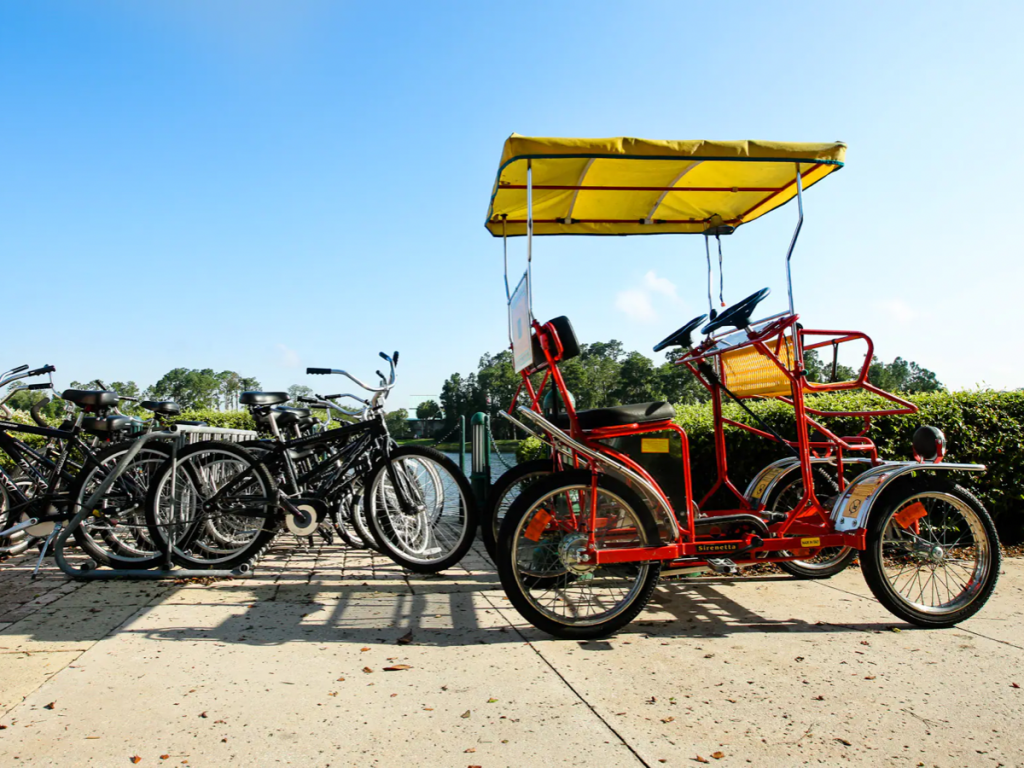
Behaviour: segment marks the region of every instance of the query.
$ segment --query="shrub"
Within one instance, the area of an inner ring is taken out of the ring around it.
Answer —
[[[220,411],[209,409],[192,409],[183,411],[175,420],[194,421],[201,421],[212,427],[251,430],[256,430],[256,425],[248,410],[226,411]]]
[[[518,442],[516,448],[516,455],[517,465],[525,462],[549,456],[550,450],[548,446],[535,437],[530,436],[525,439]]]
[[[971,391],[967,392],[936,392],[904,396],[920,408],[917,414],[873,418],[868,435],[875,441],[881,459],[912,460],[911,440],[915,429],[924,424],[940,427],[947,439],[946,462],[987,464],[987,472],[954,474],[955,480],[975,493],[995,519],[1006,541],[1017,542],[1024,538],[1024,491],[1016,478],[1024,460],[1024,392]],[[695,493],[699,499],[715,479],[715,467],[711,407],[706,405],[677,406],[677,422],[688,432]],[[729,475],[741,490],[765,464],[790,454],[777,444],[734,427],[726,427]],[[835,411],[885,407],[885,401],[861,391],[808,397],[808,404],[818,409]],[[796,432],[792,407],[777,401],[747,402],[750,409],[785,437],[792,438]],[[856,434],[863,428],[863,418],[825,418],[821,422],[839,435]],[[725,417],[759,426],[734,403],[724,405]]]
[[[912,435],[921,424],[941,428],[947,439],[946,462],[986,464],[987,472],[954,473],[950,477],[976,494],[995,519],[1001,535],[1008,544],[1024,541],[1024,489],[1018,479],[1024,460],[1024,392],[969,391],[965,392],[935,392],[903,396],[919,407],[916,414],[872,418],[868,434],[876,443],[880,458],[890,460],[913,460]],[[710,403],[676,406],[677,422],[686,431],[689,441],[694,495],[699,501],[710,488],[716,477],[712,412]],[[786,447],[735,427],[725,427],[729,477],[742,492],[758,471],[774,460],[791,455]],[[654,474],[675,504],[681,505],[682,479],[679,469],[680,447],[673,433],[662,433],[671,437],[671,454],[639,454],[639,437],[614,440],[616,446],[630,453]],[[887,402],[863,391],[808,396],[808,405],[821,410],[837,411],[887,408]],[[745,401],[752,411],[783,436],[791,439],[796,435],[792,407],[776,400]],[[822,417],[820,422],[838,435],[853,435],[863,430],[864,418]],[[519,462],[546,456],[548,447],[532,436],[520,442],[516,452]],[[723,407],[725,417],[760,428],[759,424],[734,403],[726,402]]]

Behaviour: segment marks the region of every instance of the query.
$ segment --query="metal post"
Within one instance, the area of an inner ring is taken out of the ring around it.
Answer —
[[[533,320],[532,309],[532,241],[534,224],[533,223],[532,179],[532,160],[528,160],[527,171],[527,231],[528,283],[527,289],[528,295],[528,304],[530,311],[530,319]]]
[[[802,177],[799,162],[796,165],[796,176],[798,211],[799,211],[798,222],[789,247],[786,260],[787,282],[788,288],[789,308],[790,314],[794,314],[794,305],[790,262],[796,242],[801,230],[803,221],[802,192]]]
[[[466,450],[465,427],[465,416],[460,414],[459,421],[460,443],[459,454],[459,468],[462,473],[465,474],[465,454]]]
[[[486,413],[478,412],[471,417],[472,465],[471,483],[476,497],[479,504],[483,505],[486,501],[490,486],[490,454],[487,434],[489,417]]]

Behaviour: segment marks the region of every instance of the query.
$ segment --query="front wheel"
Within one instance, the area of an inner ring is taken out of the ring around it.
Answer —
[[[596,565],[594,552],[654,545],[658,537],[655,522],[640,497],[625,484],[601,475],[595,490],[589,470],[573,470],[556,473],[536,483],[516,498],[505,516],[498,540],[497,567],[505,593],[521,615],[538,629],[560,638],[581,640],[607,636],[629,623],[644,609],[659,581],[661,561]],[[594,536],[594,550],[589,549],[590,534]]]
[[[478,511],[469,482],[456,464],[436,450],[414,445],[391,450],[389,459],[378,466],[367,480],[362,513],[368,522],[377,545],[399,565],[417,573],[437,573],[459,562],[471,546],[478,525]]]
[[[876,598],[897,617],[922,627],[941,628],[953,626],[975,614],[986,602],[994,590],[1000,565],[1000,548],[994,524],[981,503],[967,490],[937,478],[930,477],[910,482],[887,495],[870,513],[867,529],[867,547],[861,558],[866,581]]]

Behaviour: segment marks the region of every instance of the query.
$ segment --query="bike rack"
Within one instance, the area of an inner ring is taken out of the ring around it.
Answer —
[[[70,535],[94,510],[110,487],[124,472],[145,444],[158,439],[173,441],[171,459],[176,474],[177,455],[186,438],[191,435],[245,438],[256,437],[255,433],[250,431],[193,425],[173,425],[166,430],[145,434],[136,440],[110,473],[65,526],[58,523],[46,543],[46,547],[53,541],[55,562],[64,573],[77,580],[156,580],[201,577],[232,578],[247,575],[253,568],[247,563],[230,570],[174,569],[168,547],[164,568],[151,570],[139,569],[101,570],[85,567],[75,568],[65,559],[64,548]]]

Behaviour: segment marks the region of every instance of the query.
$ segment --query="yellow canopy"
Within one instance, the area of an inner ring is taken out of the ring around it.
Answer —
[[[713,225],[724,224],[735,227],[758,218],[796,196],[797,163],[805,189],[843,166],[846,146],[841,143],[820,144],[746,141],[721,142],[697,141],[654,141],[622,137],[606,139],[532,138],[513,134],[505,143],[485,225],[496,236],[503,236],[503,223],[508,236],[525,236],[527,212],[527,165],[532,164],[534,235],[576,234],[603,235],[703,233]]]

